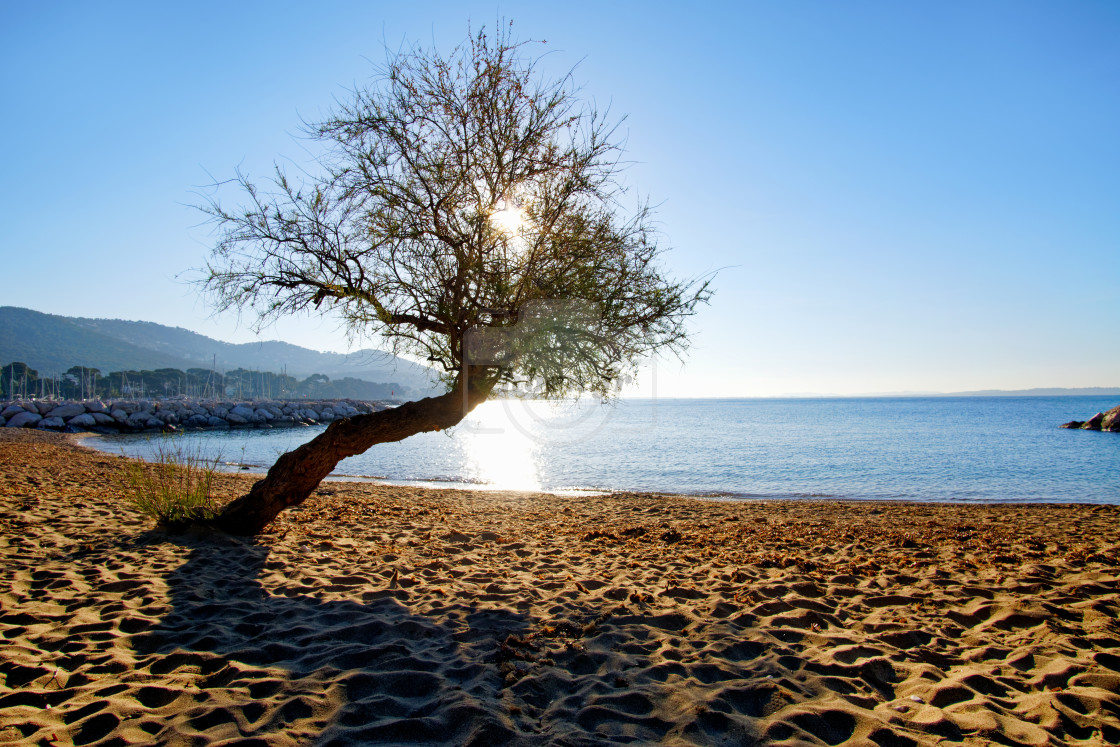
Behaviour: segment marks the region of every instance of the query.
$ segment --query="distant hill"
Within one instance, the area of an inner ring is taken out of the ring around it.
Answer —
[[[20,360],[43,374],[60,373],[75,365],[94,367],[103,371],[208,368],[215,362],[219,371],[241,368],[279,373],[285,369],[290,376],[305,377],[316,373],[335,378],[349,377],[371,382],[395,382],[427,394],[434,382],[429,368],[381,351],[365,349],[348,354],[318,352],[279,341],[237,344],[224,342],[181,328],[166,326],[150,322],[66,317],[21,308],[0,306],[0,364]]]
[[[998,397],[1003,396],[1013,397],[1020,396],[1115,396],[1120,397],[1120,388],[1114,387],[1085,387],[1081,388],[1036,388],[1020,390],[981,390],[952,393],[938,396]]]

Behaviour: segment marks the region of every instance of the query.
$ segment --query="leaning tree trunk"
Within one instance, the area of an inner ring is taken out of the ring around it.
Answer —
[[[456,425],[476,406],[487,398],[493,386],[492,378],[471,379],[465,398],[462,383],[445,395],[408,402],[395,408],[332,422],[322,434],[292,451],[282,455],[261,480],[254,484],[249,493],[229,503],[214,522],[216,527],[232,534],[255,535],[265,528],[283,509],[301,504],[342,459],[364,452],[375,444],[398,441],[420,432],[441,430]]]

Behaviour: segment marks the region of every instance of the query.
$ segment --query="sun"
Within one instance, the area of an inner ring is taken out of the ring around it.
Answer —
[[[525,209],[511,200],[501,199],[496,203],[495,208],[490,215],[491,224],[501,233],[509,235],[517,235],[527,221]]]

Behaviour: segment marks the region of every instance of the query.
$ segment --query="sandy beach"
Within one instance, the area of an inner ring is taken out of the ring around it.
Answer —
[[[332,481],[256,539],[159,532],[124,499],[120,472],[126,459],[85,449],[72,437],[21,429],[0,429],[0,636],[0,744],[149,744],[744,745],[1117,744],[1120,735],[1120,506],[720,501],[642,494],[583,497],[408,488]],[[254,477],[225,474],[217,487],[223,500],[245,491]]]

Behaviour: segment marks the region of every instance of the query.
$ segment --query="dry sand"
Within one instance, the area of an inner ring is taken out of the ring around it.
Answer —
[[[737,744],[1114,744],[1120,741],[1120,511],[1117,507],[813,502],[713,502],[658,495],[580,497],[417,489],[333,482],[257,540],[158,532],[122,498],[119,473],[125,459],[84,449],[58,435],[0,428],[0,636],[0,742],[52,744]],[[218,487],[225,498],[247,489],[250,476],[226,476]]]

